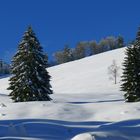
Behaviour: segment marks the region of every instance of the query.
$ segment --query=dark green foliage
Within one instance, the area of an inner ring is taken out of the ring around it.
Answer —
[[[53,93],[51,89],[50,80],[50,76],[46,70],[47,65],[46,60],[47,62],[47,57],[45,53],[44,55],[42,48],[31,27],[29,27],[27,31],[25,33],[23,37],[23,39],[19,45],[18,50],[14,57],[13,56],[12,65],[12,73],[13,75],[10,79],[10,87],[7,89],[12,90],[10,94],[11,98],[16,102],[33,101],[48,101],[52,99],[48,95]]]
[[[136,41],[134,45],[135,46],[128,47],[126,50],[126,56],[123,64],[124,68],[123,70],[122,81],[123,82],[121,86],[122,91],[126,92],[125,93],[124,96],[126,101],[129,102],[133,102],[140,101],[140,29],[137,35]]]
[[[125,45],[124,44],[124,40],[122,36],[118,36],[117,41],[117,47],[120,48],[124,47]]]

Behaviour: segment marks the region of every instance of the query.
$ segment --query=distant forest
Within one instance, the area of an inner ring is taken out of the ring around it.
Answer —
[[[49,67],[61,64],[72,61],[87,57],[88,56],[96,55],[97,54],[112,50],[119,48],[121,48],[129,44],[125,44],[124,38],[121,36],[116,37],[112,36],[109,36],[103,39],[101,39],[98,43],[96,40],[86,41],[82,41],[78,42],[74,48],[72,48],[67,44],[65,45],[63,49],[52,54],[54,59],[49,61],[48,63],[48,67]],[[6,63],[2,60],[0,60],[0,74],[5,74],[10,73],[10,65]],[[46,53],[46,58],[48,61],[48,56]],[[132,44],[134,44],[134,42],[129,43]]]
[[[124,43],[124,38],[121,36],[116,37],[112,36],[109,36],[103,39],[98,42],[95,40],[88,41],[84,41],[78,42],[75,48],[71,48],[68,44],[64,46],[64,48],[60,51],[58,51],[53,54],[54,60],[49,62],[49,66],[52,66],[68,62],[80,59],[85,57],[95,55],[104,52],[112,50],[119,48],[121,48],[127,45],[127,44]]]

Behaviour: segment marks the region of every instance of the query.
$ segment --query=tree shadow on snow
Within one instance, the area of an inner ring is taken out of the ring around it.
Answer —
[[[7,78],[11,76],[10,74],[2,75],[0,73],[0,79]]]
[[[93,103],[97,103],[110,102],[119,102],[124,101],[124,99],[120,99],[116,100],[115,98],[115,100],[111,99],[112,100],[108,100],[96,101],[89,102],[88,100],[88,102],[82,101],[84,102],[79,101],[75,102],[69,102],[67,103],[76,104],[84,104]]]
[[[81,122],[63,121],[59,120],[39,119],[23,119],[21,120],[6,120],[0,121],[0,139],[3,138],[10,137],[7,139],[11,139],[16,138],[20,140],[21,139],[27,139],[31,138],[36,139],[40,139],[59,140],[57,139],[64,140],[69,140],[76,135],[83,133],[88,133],[94,136],[96,140],[100,140],[100,139],[104,140],[109,139],[107,140],[112,140],[117,137],[117,140],[123,140],[128,139],[139,138],[140,136],[139,129],[140,131],[140,119],[134,120],[130,120],[113,123],[114,122],[101,122],[99,121]]]

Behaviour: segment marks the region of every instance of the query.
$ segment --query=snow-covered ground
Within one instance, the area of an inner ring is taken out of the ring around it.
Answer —
[[[4,77],[0,78],[0,139],[9,139],[38,140],[42,139],[49,140],[116,140],[140,140],[140,134],[139,132],[140,128],[140,103],[125,103],[124,101],[123,94],[120,90],[120,78],[117,79],[117,83],[116,85],[111,81],[109,80],[108,71],[108,66],[112,65],[112,61],[115,59],[118,65],[121,69],[124,56],[124,48],[122,48],[97,55],[89,57],[76,61],[71,62],[57,66],[49,68],[48,70],[52,78],[51,82],[54,92],[52,96],[53,101],[49,102],[41,101],[43,102],[35,102],[13,103],[8,94],[10,93],[6,89],[8,86],[8,81],[9,77]],[[120,76],[122,72],[120,68]]]

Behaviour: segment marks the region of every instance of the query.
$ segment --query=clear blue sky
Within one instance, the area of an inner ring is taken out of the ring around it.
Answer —
[[[50,55],[57,50],[61,50],[64,46],[64,44],[68,44],[73,48],[78,41],[91,40],[99,40],[104,37],[112,35],[116,36],[120,35],[124,36],[125,40],[129,41],[135,38],[138,26],[140,26],[140,0],[0,0],[0,58],[4,59],[5,61],[10,62],[12,55],[16,52],[18,44],[21,40],[22,36],[28,25],[32,25],[35,32],[46,52]]]

